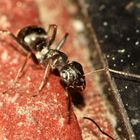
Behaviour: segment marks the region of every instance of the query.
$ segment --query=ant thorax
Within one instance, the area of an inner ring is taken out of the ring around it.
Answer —
[[[68,58],[66,54],[58,50],[53,49],[49,49],[47,53],[44,55],[44,59],[43,59],[42,63],[45,67],[49,62],[49,66],[50,65],[52,70],[58,70],[60,72],[63,67],[68,63]]]
[[[60,71],[68,62],[68,58],[66,54],[58,50],[47,48],[49,47],[43,47],[43,48],[41,51],[37,51],[35,54],[36,57],[39,63],[46,67],[48,64],[49,62],[49,66],[50,64],[52,70],[56,70]]]
[[[41,51],[37,51],[35,54],[36,57],[40,64],[43,64],[44,59],[47,54],[48,54],[49,50],[47,47],[44,47]]]

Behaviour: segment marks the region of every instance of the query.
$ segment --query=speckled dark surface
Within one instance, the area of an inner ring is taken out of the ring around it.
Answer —
[[[107,59],[109,64],[109,67],[113,69],[124,71],[126,71],[130,73],[140,74],[140,18],[140,1],[136,0],[132,1],[128,0],[116,0],[118,1],[108,0],[102,1],[88,0],[87,2],[89,5],[88,9],[89,15],[92,21],[93,29],[94,27],[96,34],[97,32],[97,37],[101,46],[101,48]],[[115,82],[116,82],[119,93],[123,101],[123,103],[130,119],[130,123],[132,127],[137,139],[140,139],[140,103],[139,101],[140,97],[140,79],[134,80],[129,79],[120,77],[115,75],[113,75],[115,78]]]

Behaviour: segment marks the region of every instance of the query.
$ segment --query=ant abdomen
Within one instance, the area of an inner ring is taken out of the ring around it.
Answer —
[[[80,92],[84,90],[86,85],[84,73],[83,69],[80,63],[73,61],[72,62],[67,64],[61,69],[60,74],[61,82],[68,91],[71,91]]]
[[[36,26],[32,25],[33,26],[28,26],[20,30],[17,36],[19,43],[28,51],[39,51],[44,48],[41,47],[46,45],[47,32],[41,27]]]

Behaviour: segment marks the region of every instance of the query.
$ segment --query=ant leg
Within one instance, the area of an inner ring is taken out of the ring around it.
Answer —
[[[108,68],[109,71],[113,73],[114,73],[128,77],[130,77],[131,79],[131,77],[135,78],[140,79],[140,75],[136,74],[129,73],[116,70],[115,70]]]
[[[39,93],[45,85],[49,74],[50,72],[50,64],[49,63],[51,62],[49,62],[45,70],[45,72],[43,78],[41,82],[38,90],[39,90]]]
[[[136,74],[129,73],[116,70],[106,67],[104,68],[98,69],[85,74],[84,76],[90,75],[90,74],[104,71],[107,72],[108,71],[112,73],[117,74],[130,78],[140,79],[140,75]]]
[[[26,53],[26,55],[30,52],[23,47],[22,46],[19,41],[17,37],[11,32],[7,30],[0,30],[0,34],[4,34],[8,35],[14,39],[18,44],[19,46],[18,47],[10,44],[11,46],[21,53],[21,52],[25,55]]]
[[[19,69],[15,78],[14,83],[15,85],[16,83],[21,76],[24,68],[25,68],[25,66],[27,63],[31,55],[31,53],[27,53],[29,54],[27,55],[25,60],[21,67]]]
[[[62,38],[56,47],[56,50],[60,50],[63,45],[65,42],[69,34],[67,33],[66,32],[63,38]]]
[[[48,30],[47,29],[48,37],[48,41],[49,39],[48,44],[49,42],[48,46],[50,46],[53,42],[55,39],[57,31],[57,25],[53,24],[50,24]]]
[[[12,86],[2,93],[4,94],[8,91],[12,89],[13,89],[19,78],[20,77],[21,77],[23,70],[24,69],[26,64],[27,64],[28,61],[30,56],[31,56],[31,53],[27,53],[29,54],[27,55],[25,61],[24,62],[18,70],[18,71],[14,80]]]
[[[69,92],[67,90],[68,96],[68,122],[70,125],[71,117],[71,96]]]
[[[95,124],[98,128],[102,134],[106,135],[108,137],[113,140],[116,140],[114,138],[102,130],[96,122],[92,119],[88,117],[83,117],[83,119],[85,119],[89,120]]]

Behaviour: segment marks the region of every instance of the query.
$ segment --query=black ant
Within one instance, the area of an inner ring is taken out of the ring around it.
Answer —
[[[53,24],[51,26],[50,24],[47,33],[42,27],[31,25],[33,26],[29,26],[22,28],[16,36],[12,33],[6,30],[2,30],[0,31],[1,33],[5,33],[11,36],[20,46],[21,47],[16,49],[20,50],[19,49],[26,53],[27,57],[24,63],[19,70],[14,83],[16,82],[19,77],[19,75],[23,70],[26,64],[29,57],[31,57],[34,63],[37,64],[43,65],[45,67],[45,71],[43,79],[40,85],[38,90],[41,91],[45,84],[50,71],[56,71],[59,73],[60,77],[60,81],[67,91],[83,91],[86,85],[85,78],[82,66],[81,64],[75,61],[69,62],[66,54],[60,51],[61,48],[66,40],[68,33],[66,33],[62,39],[58,44],[55,49],[51,49],[50,47],[55,39],[56,34],[57,30],[57,25]]]

